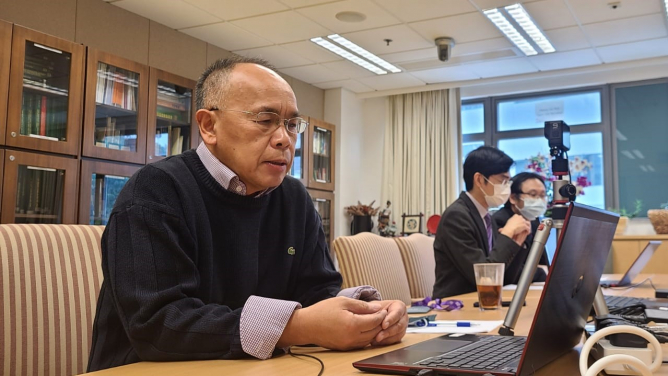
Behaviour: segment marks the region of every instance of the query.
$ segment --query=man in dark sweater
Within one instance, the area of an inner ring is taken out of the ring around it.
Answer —
[[[468,154],[464,164],[464,179],[467,192],[462,192],[459,198],[444,211],[438,226],[434,243],[434,249],[436,265],[436,278],[433,294],[434,298],[442,298],[476,291],[476,285],[473,265],[477,263],[506,263],[505,274],[515,273],[508,269],[516,255],[521,251],[523,243],[530,231],[530,222],[518,215],[512,216],[501,230],[492,220],[488,209],[502,205],[507,201],[510,193],[510,179],[509,170],[514,161],[503,152],[493,147],[483,146]]]
[[[510,197],[503,207],[491,216],[498,227],[503,228],[511,217],[517,214],[522,216],[531,222],[531,232],[526,238],[523,244],[522,249],[514,259],[508,269],[512,271],[504,276],[506,283],[517,284],[531,247],[533,242],[534,236],[539,224],[539,218],[545,213],[547,206],[546,190],[543,176],[534,173],[528,172],[522,172],[513,176],[510,191]],[[533,282],[544,282],[546,279],[546,271],[549,264],[547,252],[543,250],[539,264],[541,267],[537,268],[533,278]]]
[[[88,371],[92,371],[140,361],[171,361],[205,359],[231,359],[249,356],[265,359],[291,345],[310,344],[341,350],[364,347],[369,344],[391,344],[402,340],[407,324],[406,306],[400,301],[374,301],[379,294],[369,285],[340,291],[341,276],[334,270],[319,217],[306,190],[300,182],[286,175],[293,161],[296,138],[308,125],[299,115],[293,90],[266,62],[257,59],[238,57],[216,62],[204,72],[196,87],[197,119],[203,141],[198,148],[144,167],[131,178],[118,197],[102,239],[102,266],[104,281],[98,300]]]

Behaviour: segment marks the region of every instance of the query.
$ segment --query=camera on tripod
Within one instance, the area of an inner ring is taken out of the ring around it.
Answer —
[[[569,168],[569,162],[567,157],[567,153],[570,149],[570,127],[563,121],[546,121],[544,127],[544,134],[547,139],[550,148],[552,175],[558,178],[553,184],[553,204],[564,204],[575,201],[577,191],[575,186],[568,180],[563,180],[563,176],[570,175]]]

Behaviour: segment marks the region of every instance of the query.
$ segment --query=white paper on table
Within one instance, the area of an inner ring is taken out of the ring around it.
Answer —
[[[543,290],[544,284],[544,282],[534,282],[536,283],[532,283],[529,287],[529,290]],[[511,291],[515,291],[517,289],[517,285],[515,284],[511,284],[509,285],[503,286],[503,290]]]
[[[465,321],[469,322],[473,325],[469,327],[459,327],[455,326],[458,321],[442,320],[430,321],[430,323],[440,324],[453,324],[451,325],[420,327],[408,327],[405,333],[461,333],[466,334],[490,332],[503,324],[503,320],[459,320],[459,322]]]

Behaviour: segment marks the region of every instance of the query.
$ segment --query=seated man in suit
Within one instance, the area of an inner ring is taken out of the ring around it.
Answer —
[[[519,215],[513,215],[502,229],[498,229],[488,212],[489,208],[497,207],[505,203],[510,195],[510,179],[509,170],[514,161],[503,152],[493,147],[483,146],[469,153],[464,164],[464,177],[466,192],[461,193],[460,197],[447,208],[441,217],[434,243],[434,249],[436,265],[436,280],[433,293],[433,298],[442,298],[476,291],[476,286],[473,265],[477,263],[506,263],[506,274],[514,275],[515,271],[508,269],[514,259],[522,249],[523,244],[531,229],[530,222]]]
[[[520,215],[531,222],[531,232],[527,237],[524,242],[522,251],[516,256],[508,269],[514,271],[514,275],[505,274],[505,279],[507,283],[517,284],[530,248],[533,242],[534,235],[540,222],[538,218],[545,213],[547,206],[546,190],[544,179],[541,175],[529,172],[523,172],[513,176],[510,190],[511,192],[510,197],[503,207],[492,216],[496,224],[499,228],[503,228],[509,219],[514,215]],[[542,268],[538,268],[533,278],[533,282],[542,282],[546,280],[546,273]],[[544,250],[538,265],[549,265],[547,254]]]

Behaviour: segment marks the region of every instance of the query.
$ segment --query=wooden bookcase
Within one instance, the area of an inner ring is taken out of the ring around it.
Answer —
[[[197,145],[199,138],[199,131],[195,117],[196,111],[194,94],[196,82],[155,68],[150,68],[150,88],[148,106],[147,163],[158,161],[168,156],[178,154]]]
[[[6,118],[8,98],[8,91],[10,67],[11,48],[12,28],[12,24],[0,20],[0,145],[5,145]]]
[[[140,169],[140,166],[123,164],[93,160],[82,160],[81,165],[79,199],[79,207],[78,224],[99,224],[106,225],[108,217],[120,190],[131,176]]]
[[[312,189],[307,189],[312,198],[315,208],[320,215],[328,246],[331,253],[332,247],[331,249],[334,234],[335,214],[335,196],[333,192],[324,191]]]
[[[310,126],[305,131],[297,136],[297,140],[295,149],[295,153],[292,166],[289,175],[301,181],[306,187],[308,183],[308,158]]]
[[[86,79],[86,97],[84,107],[83,145],[82,152],[83,156],[133,163],[144,164],[146,160],[146,147],[149,69],[147,66],[107,53],[89,47],[88,52]]]
[[[332,124],[310,117],[309,136],[308,160],[307,164],[308,168],[308,182],[307,187],[312,188],[329,191],[334,191],[335,183],[335,128]]]
[[[3,177],[4,169],[4,156],[5,151],[4,149],[0,149],[0,198],[2,197],[3,187],[2,181],[3,183],[4,181]],[[0,219],[2,216],[2,200],[0,200]]]
[[[78,156],[80,142],[81,106],[83,87],[84,65],[84,46],[18,26],[14,26],[12,41],[12,51],[6,138],[6,144],[10,146]]]
[[[54,223],[71,224],[76,223],[76,210],[78,167],[78,160],[71,158],[6,149],[4,158],[5,162],[3,185],[2,212],[0,219],[1,223]]]

